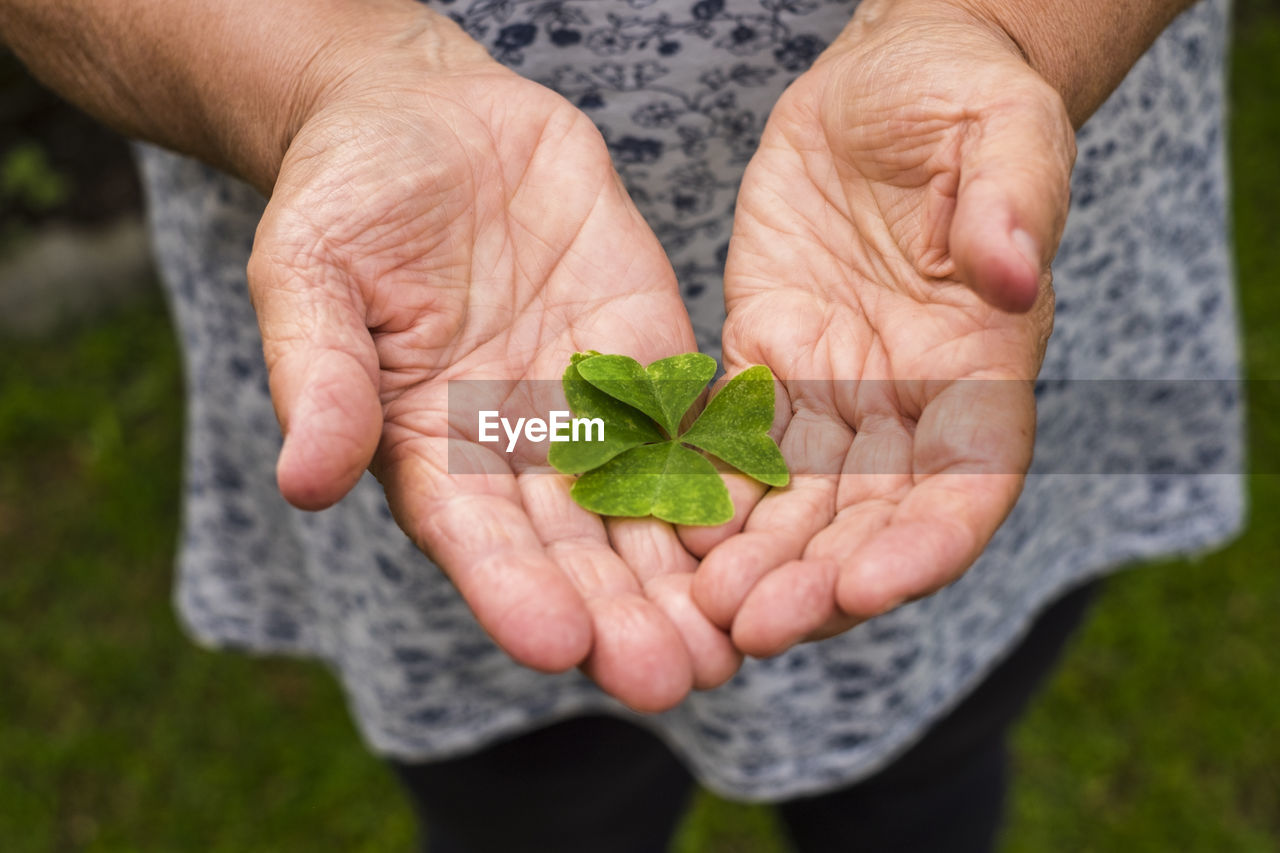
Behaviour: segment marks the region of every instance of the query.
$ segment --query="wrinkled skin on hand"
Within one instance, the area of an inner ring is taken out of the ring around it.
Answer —
[[[739,499],[745,510],[716,536],[686,535],[692,550],[708,552],[695,579],[695,600],[750,655],[773,655],[802,640],[830,635],[951,582],[973,563],[1014,504],[1031,458],[1035,422],[1033,386],[1053,320],[1048,270],[1065,219],[1075,138],[1060,97],[1031,70],[1004,35],[960,11],[924,18],[868,0],[840,40],[780,98],[743,180],[726,274],[725,358],[730,373],[754,363],[768,364],[780,381],[780,407],[774,429],[794,474],[790,488]]]
[[[286,436],[278,467],[279,488],[292,503],[312,510],[333,504],[372,466],[400,526],[448,574],[489,634],[518,662],[549,672],[579,665],[607,691],[640,710],[673,706],[693,687],[718,683],[736,670],[739,656],[693,604],[689,592],[694,564],[669,526],[649,519],[618,526],[611,538],[601,519],[572,503],[568,480],[531,455],[509,457],[494,445],[468,445],[468,469],[485,474],[450,474],[450,439],[466,440],[448,418],[449,380],[489,380],[516,385],[524,379],[558,380],[572,353],[592,348],[632,354],[643,361],[697,349],[669,261],[616,179],[604,141],[586,117],[555,93],[506,71],[481,54],[451,64],[449,73],[425,74],[403,43],[373,65],[359,66],[328,93],[288,148],[250,263],[250,285],[264,340],[272,394]],[[507,399],[503,416],[547,415],[549,400]]]

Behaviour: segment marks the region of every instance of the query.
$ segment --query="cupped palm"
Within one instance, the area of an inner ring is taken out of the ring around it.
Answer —
[[[1065,216],[1074,138],[1059,97],[996,34],[961,18],[924,27],[889,21],[858,22],[777,103],[741,187],[726,274],[725,355],[729,371],[760,362],[773,368],[787,404],[775,426],[794,475],[791,487],[763,495],[736,534],[710,549],[695,581],[695,599],[750,654],[773,654],[802,639],[833,633],[950,582],[975,560],[1016,500],[1031,456],[1034,430],[1033,386],[1053,320],[1047,269]]]
[[[451,417],[449,383],[500,400],[504,417],[545,416],[554,405],[556,382],[573,352],[595,348],[651,359],[694,349],[694,337],[665,254],[621,188],[601,136],[579,111],[550,91],[484,61],[467,72],[441,75],[381,74],[372,85],[349,84],[305,124],[286,155],[250,264],[251,289],[263,333],[274,399],[287,435],[277,474],[283,494],[299,506],[320,509],[341,497],[371,462],[399,524],[447,572],[486,629],[517,661],[553,671],[580,663],[606,689],[638,708],[665,708],[684,696],[697,676],[692,645],[709,644],[723,657],[728,643],[680,592],[659,579],[671,567],[629,564],[618,555],[600,519],[573,504],[566,479],[545,466],[545,444],[505,453],[505,444],[475,444],[477,424]],[[676,541],[672,530],[655,527],[646,534],[659,541]]]

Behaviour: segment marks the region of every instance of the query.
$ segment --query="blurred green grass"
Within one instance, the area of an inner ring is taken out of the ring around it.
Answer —
[[[69,332],[57,342],[0,343],[0,849],[7,851],[120,850],[409,850],[413,823],[390,776],[358,743],[336,685],[322,668],[305,662],[213,654],[196,649],[178,632],[169,602],[180,450],[180,366],[162,303],[154,296],[103,323]],[[1007,851],[1280,851],[1280,618],[1280,476],[1251,476],[1252,523],[1244,538],[1202,560],[1172,562],[1116,576],[1053,683],[1017,733],[1017,783],[1006,840]],[[1280,214],[1280,9],[1256,0],[1242,3],[1234,54],[1232,148],[1235,217],[1248,369],[1253,378],[1280,379]],[[681,853],[771,853],[784,849],[770,812],[702,794],[681,829],[674,848]],[[1250,413],[1254,470],[1280,472],[1280,428],[1271,409]]]

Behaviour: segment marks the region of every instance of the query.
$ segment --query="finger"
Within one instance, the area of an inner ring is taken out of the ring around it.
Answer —
[[[692,572],[697,566],[697,560],[684,546],[672,525],[654,518],[626,518],[619,517],[608,519],[606,526],[611,544],[614,550],[630,568],[639,582],[644,583],[657,576],[674,572]]]
[[[350,295],[331,281],[332,270],[300,270],[270,252],[269,238],[260,238],[249,265],[249,284],[262,336],[272,398],[285,438],[277,466],[277,482],[284,497],[297,507],[316,511],[334,503],[352,488],[369,465],[379,442],[383,421],[378,389],[378,357],[371,337]]]
[[[760,580],[752,590],[734,621],[732,632],[733,644],[746,654],[756,657],[769,657],[780,653],[799,642],[808,634],[837,616],[835,588],[840,568],[832,560],[791,561],[779,567]]]
[[[746,595],[733,622],[732,634],[735,646],[752,656],[769,656],[777,654],[838,622],[847,621],[838,603],[837,585],[846,552],[838,550],[848,541],[862,542],[875,531],[882,529],[893,510],[893,505],[882,498],[857,502],[846,508],[829,526],[815,536],[803,559],[790,561],[765,575]],[[834,547],[824,548],[822,543],[834,540]]]
[[[543,671],[563,671],[584,661],[592,649],[592,617],[578,590],[545,549],[530,520],[512,474],[448,476],[445,472],[445,439],[419,439],[397,443],[379,460],[378,471],[398,523],[452,580],[482,626],[505,651],[519,663]]]
[[[844,613],[864,618],[934,591],[955,579],[975,561],[1017,500],[1031,456],[1035,422],[1034,399],[1029,383],[1009,380],[952,382],[927,403],[914,433],[914,482],[899,499],[883,529],[868,537],[860,531],[851,536],[839,531],[813,544],[805,556],[828,557],[844,554],[836,596]]]
[[[838,569],[835,563],[824,561],[797,561],[785,565],[766,579],[761,596],[757,601],[768,601],[772,596],[778,606],[772,610],[780,614],[787,611],[804,616],[800,619],[771,619],[769,610],[757,612],[755,605],[745,607],[734,629],[734,640],[747,653],[757,657],[771,657],[801,643],[814,642],[843,634],[865,620],[842,612],[835,603],[834,586]]]
[[[717,545],[731,537],[742,529],[755,506],[768,490],[767,486],[745,475],[737,473],[717,461],[715,466],[719,469],[734,508],[733,518],[728,522],[715,526],[677,526],[676,532],[685,550],[696,558],[702,558]]]
[[[1057,249],[1068,210],[1070,173],[1075,154],[1074,133],[1060,97],[1047,86],[1027,85],[1006,100],[1010,105],[991,109],[962,145],[959,190],[949,235],[949,250],[960,278],[990,304],[1005,311],[1026,312],[1035,303],[1042,279]]]
[[[800,557],[809,541],[835,518],[838,479],[835,474],[843,465],[853,437],[849,428],[838,415],[802,409],[792,417],[779,445],[794,471],[787,489],[770,491],[751,512],[743,532],[721,543],[707,554],[697,572],[693,588],[694,599],[714,624],[728,629],[750,590],[765,574],[786,562]]]
[[[596,630],[595,643],[582,670],[604,690],[638,712],[653,713],[669,710],[684,699],[694,684],[693,665],[681,634],[667,616],[652,602],[637,594],[599,597],[589,600],[593,626]]]
[[[902,416],[896,386],[869,382],[857,392],[858,430],[845,461],[836,502],[841,508],[832,523],[809,541],[802,560],[793,562],[761,579],[745,598],[733,626],[734,644],[755,654],[775,654],[796,643],[846,628],[895,604],[884,601],[882,609],[871,612],[845,610],[846,601],[840,600],[838,582],[857,561],[856,555],[902,515],[902,503],[918,490],[912,470],[977,470],[982,464],[1012,471],[1017,461],[1003,456],[1017,443],[1006,440],[1008,429],[1016,435],[1021,422],[1017,413],[1027,406],[1023,382],[974,382],[945,385],[929,402],[914,429]],[[1006,435],[1003,445],[990,445],[998,435]],[[830,598],[823,604],[818,588],[824,588]]]
[[[526,472],[519,477],[520,492],[533,526],[546,547],[547,553],[564,571],[586,603],[591,619],[594,642],[582,668],[603,690],[639,712],[658,712],[677,705],[695,684],[693,666],[681,631],[661,608],[648,600],[638,578],[611,547],[601,518],[579,507],[568,494],[572,478],[545,470]]]
[[[643,584],[646,596],[663,611],[679,632],[691,661],[693,686],[699,689],[714,687],[731,677],[740,664],[741,657],[730,643],[726,632],[709,622],[690,599],[690,586],[699,561],[687,551],[671,525],[654,519],[613,518],[608,521],[608,528],[612,545]]]
[[[663,610],[682,636],[693,666],[693,685],[695,689],[710,689],[722,684],[735,674],[741,663],[742,655],[733,645],[727,633],[711,623],[693,602],[690,589],[694,575],[686,572],[676,572],[653,578],[645,587],[646,596]]]
[[[824,543],[823,553],[829,548],[847,552],[836,588],[836,598],[843,613],[864,619],[886,612],[909,600],[929,595],[958,578],[976,559],[1007,514],[1021,487],[1022,478],[1015,475],[983,474],[937,475],[914,489],[884,528],[855,546],[836,536]]]
[[[726,629],[732,625],[744,600],[760,579],[785,562],[799,557],[810,539],[828,524],[834,513],[835,476],[802,475],[793,477],[787,490],[770,492],[753,511],[747,522],[747,529],[717,546],[704,558],[695,575],[691,590],[693,599],[712,623]]]
[[[830,619],[803,637],[802,642],[817,642],[844,633],[859,624],[864,620],[837,611]]]

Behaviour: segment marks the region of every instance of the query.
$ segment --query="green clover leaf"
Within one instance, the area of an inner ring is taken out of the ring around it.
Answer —
[[[736,376],[710,402],[692,426],[679,437],[681,441],[704,450],[744,473],[770,486],[783,487],[789,482],[789,473],[779,448],[768,433],[773,420],[774,404],[774,387],[772,375],[768,367],[760,365],[749,368]]]
[[[570,493],[580,506],[603,515],[634,517],[653,516],[678,525],[717,525],[732,519],[733,508],[728,491],[711,461],[686,445],[701,449],[754,478],[774,487],[784,487],[790,479],[784,459],[768,432],[774,416],[773,377],[766,366],[752,367],[730,380],[683,434],[679,425],[715,373],[715,360],[696,352],[658,360],[646,368],[627,356],[575,353],[561,380],[568,403],[576,418],[600,418],[604,424],[604,441],[591,441],[586,434],[574,440],[552,443],[548,462],[562,473],[581,474]]]
[[[580,359],[570,364],[563,375],[562,384],[568,405],[576,417],[601,419],[605,422],[604,441],[589,441],[585,440],[552,442],[547,461],[561,473],[579,474],[601,466],[623,452],[644,444],[663,441],[665,437],[645,414],[600,390],[582,378],[577,366]]]
[[[645,413],[664,428],[668,436],[676,437],[682,417],[717,371],[715,359],[700,353],[688,353],[655,361],[646,368],[633,359],[620,355],[597,355],[578,362],[577,367],[582,377],[598,389]]]
[[[606,464],[585,474],[575,482],[571,495],[584,508],[603,515],[638,517],[651,515],[677,524],[700,525],[716,525],[732,519],[733,507],[728,491],[715,468],[707,458],[673,441],[664,442],[637,447],[616,457]]]

